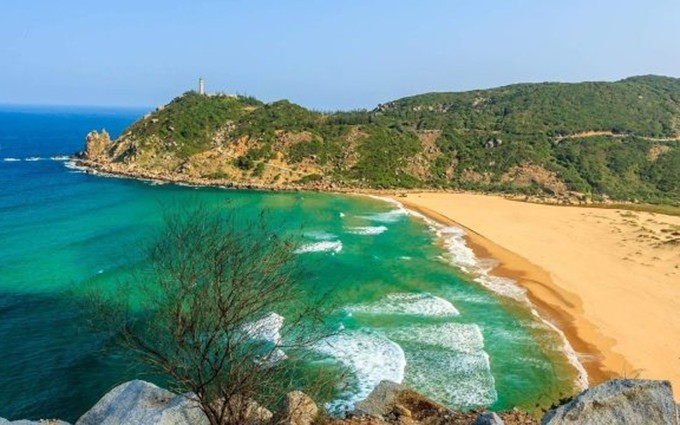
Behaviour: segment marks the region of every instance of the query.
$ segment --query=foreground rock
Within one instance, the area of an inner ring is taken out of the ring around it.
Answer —
[[[366,399],[357,403],[351,417],[343,421],[330,422],[334,425],[385,425],[389,424],[410,425],[518,425],[532,425],[538,423],[529,414],[518,411],[503,412],[499,413],[470,411],[466,412],[454,411],[402,385],[387,381],[383,381],[376,387]]]
[[[669,381],[633,380],[626,379],[609,381],[585,391],[580,394],[568,403],[547,413],[541,421],[541,425],[615,425],[619,424],[644,425],[678,425],[677,407],[674,401],[672,389]]]
[[[46,419],[34,421],[26,420],[9,421],[9,420],[0,417],[0,425],[71,425],[68,423],[60,420],[54,419]]]
[[[309,396],[299,391],[293,391],[288,393],[281,409],[274,417],[272,421],[272,425],[312,425],[319,414],[319,410],[316,404]]]
[[[254,400],[239,396],[230,397],[229,403],[224,414],[230,416],[231,421],[234,422],[245,425],[264,425],[269,424],[273,416],[273,414]],[[212,404],[219,411],[223,406],[223,401],[217,401]]]
[[[97,404],[77,421],[75,425],[115,425],[126,424],[149,425],[208,425],[208,421],[205,415],[200,409],[197,403],[181,395],[176,395],[145,381],[135,380],[117,386],[103,397]]]

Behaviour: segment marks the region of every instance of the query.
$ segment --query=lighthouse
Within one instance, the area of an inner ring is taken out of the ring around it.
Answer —
[[[199,95],[203,95],[205,94],[204,85],[204,81],[202,77],[200,79],[199,77],[198,88],[198,93]]]

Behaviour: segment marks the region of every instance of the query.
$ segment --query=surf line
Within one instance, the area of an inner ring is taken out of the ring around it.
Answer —
[[[506,298],[510,298],[527,306],[534,317],[556,333],[562,344],[561,349],[568,361],[576,371],[575,385],[581,390],[588,388],[589,377],[587,372],[563,331],[540,314],[535,306],[529,299],[525,290],[514,280],[490,274],[490,268],[484,266],[483,261],[477,257],[465,240],[466,230],[461,226],[448,226],[420,212],[408,208],[400,202],[392,198],[377,195],[367,194],[368,197],[379,201],[385,202],[396,207],[398,211],[405,212],[409,215],[425,222],[438,239],[442,240],[448,251],[448,258],[450,263],[464,272],[472,276],[474,281],[480,284],[492,292]]]

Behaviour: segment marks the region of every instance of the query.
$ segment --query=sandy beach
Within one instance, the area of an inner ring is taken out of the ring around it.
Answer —
[[[495,258],[500,264],[491,272],[496,275],[513,278],[528,290],[529,298],[543,316],[563,331],[588,372],[591,385],[613,377],[633,377],[670,380],[676,389],[680,389],[680,217],[622,210],[542,205],[515,201],[496,196],[444,193],[413,193],[395,200],[440,222],[460,225],[467,229],[467,241],[479,258]]]

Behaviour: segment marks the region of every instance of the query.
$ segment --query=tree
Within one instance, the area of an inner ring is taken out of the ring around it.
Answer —
[[[120,344],[135,353],[138,360],[166,377],[172,390],[179,393],[189,393],[198,403],[211,424],[246,424],[246,416],[251,414],[255,399],[271,406],[288,391],[313,384],[319,390],[325,381],[315,374],[314,379],[305,380],[304,356],[313,350],[304,350],[325,336],[321,330],[322,297],[311,298],[295,281],[300,269],[294,255],[295,242],[269,230],[262,214],[255,220],[239,219],[233,210],[210,211],[204,206],[187,211],[165,214],[163,232],[147,248],[149,267],[141,278],[108,296],[98,295],[92,297],[96,322],[115,333]]]

